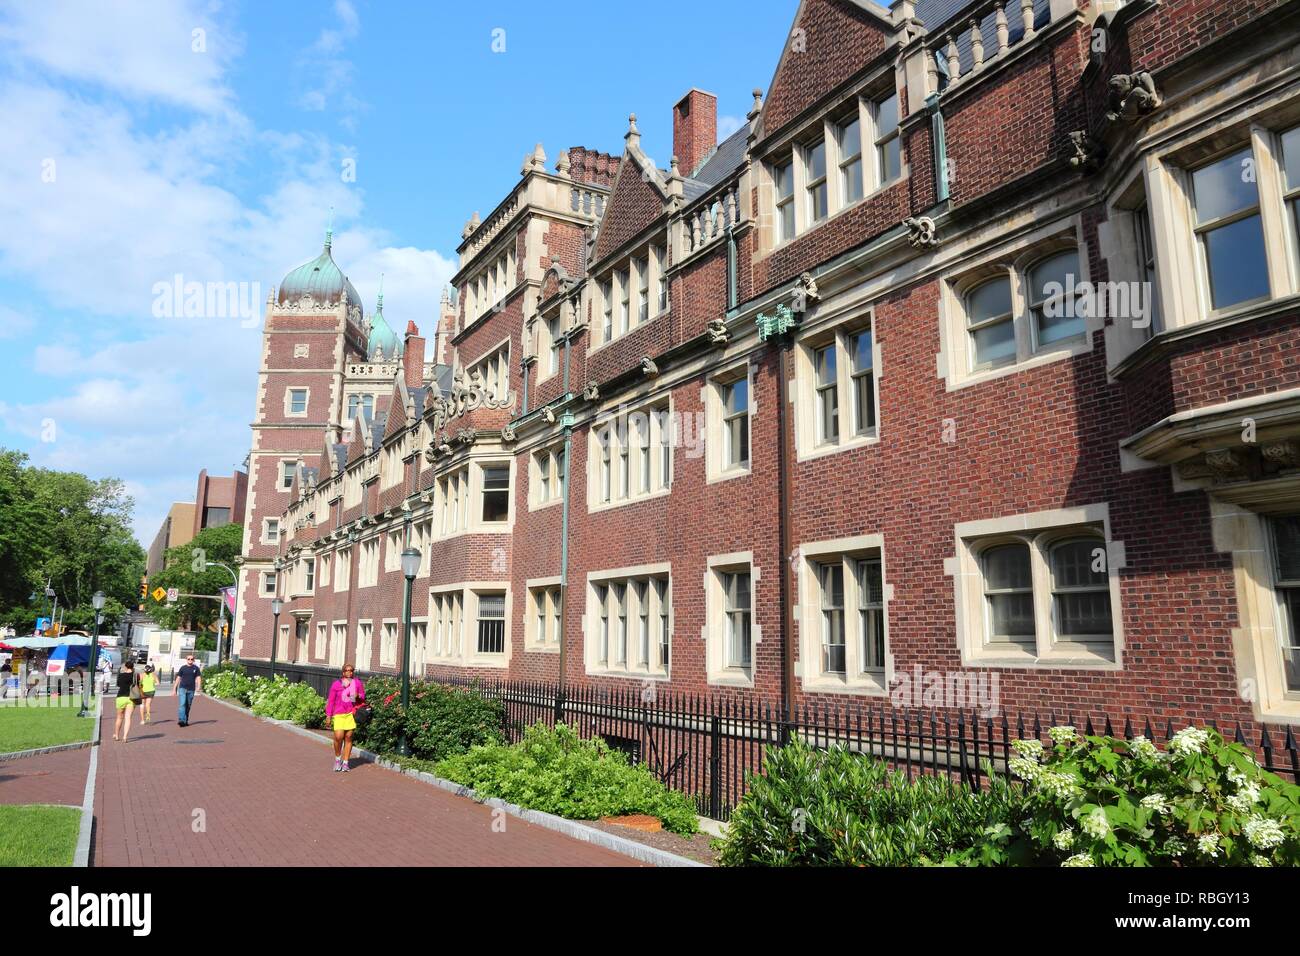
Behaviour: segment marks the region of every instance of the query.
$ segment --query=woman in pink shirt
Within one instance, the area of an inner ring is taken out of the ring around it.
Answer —
[[[331,684],[326,703],[326,720],[332,727],[334,735],[334,771],[348,772],[354,732],[356,728],[355,711],[366,700],[363,682],[354,677],[354,668],[352,664],[345,664],[342,670],[342,676]]]

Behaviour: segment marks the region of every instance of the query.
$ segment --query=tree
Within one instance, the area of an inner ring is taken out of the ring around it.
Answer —
[[[206,568],[207,561],[218,562],[234,568],[234,561],[242,549],[243,529],[241,525],[230,524],[204,529],[187,544],[168,549],[164,559],[164,569],[151,576],[149,588],[177,588],[182,594],[217,595],[220,588],[235,584],[223,568]],[[184,625],[197,630],[208,629],[218,618],[218,601],[182,597],[173,604],[155,601],[152,594],[145,600],[145,610],[156,624],[165,629],[179,629]]]
[[[67,628],[92,628],[95,614],[90,600],[96,591],[103,591],[107,599],[102,619],[104,628],[111,630],[127,607],[134,604],[138,580],[145,568],[145,552],[133,538],[130,524],[134,503],[119,479],[92,480],[81,474],[29,467],[24,453],[0,449],[0,622],[25,632],[31,629],[36,618],[51,610],[44,592],[48,581],[58,597],[60,613]]]

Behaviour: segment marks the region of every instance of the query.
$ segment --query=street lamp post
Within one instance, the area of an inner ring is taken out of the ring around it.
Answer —
[[[410,644],[412,589],[414,579],[418,573],[421,562],[421,551],[409,545],[401,554],[401,567],[405,577],[404,622],[402,668],[401,703],[404,717],[409,705],[410,681]],[[398,742],[398,754],[404,756],[410,756],[410,751],[404,719]]]
[[[96,672],[98,655],[98,643],[101,620],[101,613],[105,603],[105,596],[102,591],[96,591],[92,598],[92,603],[95,613],[94,633],[88,674],[83,676],[82,700],[82,706],[78,716],[83,717],[87,716],[88,704],[87,679],[94,681]]]
[[[270,675],[273,680],[275,674],[276,648],[276,643],[278,639],[278,620],[283,606],[283,602],[278,596],[272,600],[271,605],[275,622],[273,628],[270,657]]]
[[[232,569],[220,562],[206,561],[206,567],[218,567],[222,568],[232,575],[232,582],[236,588],[235,603],[231,613],[230,635],[231,639],[229,647],[233,648],[233,631],[238,605],[238,577]],[[217,663],[220,664],[222,660],[224,620],[224,596],[219,602],[219,616],[217,640]]]

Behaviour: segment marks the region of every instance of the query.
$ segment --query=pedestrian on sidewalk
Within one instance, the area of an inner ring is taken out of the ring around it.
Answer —
[[[350,758],[356,726],[355,711],[365,700],[364,683],[355,677],[353,664],[345,664],[341,672],[341,677],[333,682],[328,693],[326,708],[326,720],[331,724],[334,738],[334,771],[348,772],[350,768]]]
[[[136,702],[140,697],[139,676],[135,673],[133,664],[125,659],[117,675],[116,715],[113,739],[127,742],[131,727],[131,717]]]
[[[195,657],[191,652],[186,659],[186,664],[178,668],[174,677],[175,683],[174,694],[179,698],[178,709],[178,725],[182,727],[189,726],[192,705],[196,692],[202,687],[201,670],[195,664]]]
[[[151,661],[146,664],[140,679],[142,702],[142,724],[147,724],[151,722],[151,704],[156,692],[158,679]]]

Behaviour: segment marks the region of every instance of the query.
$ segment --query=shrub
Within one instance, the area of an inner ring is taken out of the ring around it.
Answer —
[[[1013,795],[1004,783],[988,791],[975,792],[942,776],[921,776],[909,782],[903,772],[891,771],[882,761],[838,748],[820,751],[797,740],[784,747],[767,750],[766,775],[749,775],[750,790],[733,813],[718,860],[724,866],[909,866],[941,863],[950,854],[976,845],[1006,817]]]
[[[283,675],[278,675],[273,679],[258,678],[254,682],[250,701],[253,712],[259,715],[293,722],[306,727],[320,727],[324,719],[325,700],[305,683],[288,681]]]
[[[398,737],[405,728],[413,757],[434,762],[465,752],[473,746],[504,742],[502,731],[504,708],[500,701],[487,698],[475,690],[458,688],[425,681],[412,681],[409,706],[404,711],[400,703],[400,678],[378,677],[365,682],[366,700],[372,707],[372,720],[356,734],[359,743],[381,753],[396,753]]]
[[[236,665],[236,668],[226,669],[210,676],[206,668],[203,674],[202,690],[211,696],[234,700],[246,706],[249,704],[255,680],[248,678],[243,668]]]
[[[1262,769],[1246,747],[1227,742],[1211,728],[1188,728],[1174,735],[1164,752],[1142,736],[1129,741],[1108,737],[1080,736],[1073,727],[1053,727],[1050,747],[1036,740],[1018,741],[1008,769],[1025,784],[1022,807],[1009,818],[1010,825],[983,849],[966,855],[962,862],[998,862],[1002,852],[1019,844],[1027,846],[1037,864],[1070,866],[1191,866],[1296,865],[1300,860],[1300,788]]]
[[[599,739],[581,740],[573,730],[560,723],[553,730],[540,723],[528,728],[522,741],[512,746],[497,744],[473,747],[466,753],[439,762],[435,773],[470,787],[483,796],[496,797],[518,805],[572,819],[587,820],[626,814],[645,814],[660,818],[665,828],[685,836],[695,833],[699,825],[691,799],[662,785],[646,768],[630,766],[625,756]]]

